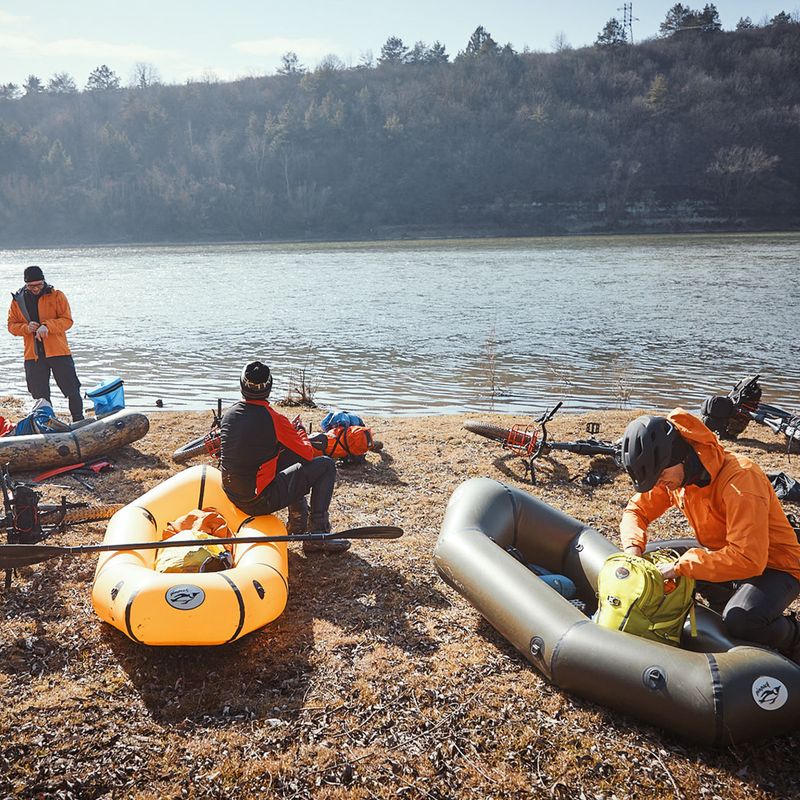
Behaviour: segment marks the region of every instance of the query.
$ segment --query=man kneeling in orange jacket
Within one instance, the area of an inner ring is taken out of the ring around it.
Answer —
[[[701,547],[688,549],[676,562],[660,567],[665,580],[685,575],[703,582],[728,585],[727,600],[722,615],[730,636],[768,646],[800,663],[800,625],[793,615],[784,615],[784,611],[800,594],[800,543],[766,475],[752,460],[723,449],[712,432],[697,418],[678,407],[666,417],[642,415],[628,425],[622,441],[622,462],[637,491],[624,510],[619,530],[625,551],[640,556],[646,546],[648,525],[673,506],[683,511]]]

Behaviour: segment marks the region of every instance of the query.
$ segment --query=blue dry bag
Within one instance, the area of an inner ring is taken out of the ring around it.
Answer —
[[[326,432],[335,428],[340,427],[346,428],[352,426],[365,426],[364,421],[357,415],[349,412],[341,411],[330,412],[324,417],[320,424],[322,431]]]

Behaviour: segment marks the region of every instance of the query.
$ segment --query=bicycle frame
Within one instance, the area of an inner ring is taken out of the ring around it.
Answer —
[[[11,479],[7,464],[0,472],[0,486],[3,496],[4,516],[0,521],[0,525],[6,529],[8,544],[23,543],[37,543],[43,541],[56,532],[64,532],[65,528],[64,518],[68,507],[65,496],[61,497],[60,512],[55,521],[48,524],[39,524],[39,493],[34,491],[36,508],[35,515],[37,532],[34,541],[25,542],[28,532],[21,530],[17,527],[17,518],[15,512],[16,499],[15,492],[17,484]],[[4,583],[6,592],[10,588],[12,580],[13,570],[6,570]]]
[[[507,439],[503,447],[523,457],[527,456],[531,461],[541,456],[547,445],[547,439],[548,435],[546,426],[563,404],[561,400],[554,408],[548,409],[534,422],[534,426],[527,426],[515,425],[509,431]]]
[[[770,428],[773,432],[785,435],[787,439],[787,454],[791,451],[792,443],[796,441],[800,446],[800,416],[771,405],[760,402],[762,393],[759,383],[760,373],[752,377],[740,380],[733,388],[728,396],[733,400],[735,409],[753,420]]]
[[[547,424],[555,415],[564,403],[560,402],[551,409],[547,409],[531,426],[514,425],[509,431],[506,440],[502,446],[523,458],[526,477],[530,477],[531,483],[536,483],[534,462],[540,457],[548,455],[554,451],[563,451],[592,456],[603,455],[612,457],[619,467],[620,461],[620,448],[616,444],[595,439],[593,435],[600,432],[600,425],[595,422],[587,423],[586,430],[593,438],[567,442],[553,441],[549,439]]]
[[[751,419],[770,428],[773,432],[784,435],[787,439],[787,453],[790,453],[793,442],[797,442],[800,446],[800,417],[793,416],[788,414],[785,416],[772,416],[760,410],[755,412],[750,411],[746,412]]]
[[[209,431],[205,436],[203,442],[205,449],[209,456],[219,461],[221,453],[221,431],[222,405],[222,399],[218,398],[217,408],[216,411],[212,410],[213,420]]]

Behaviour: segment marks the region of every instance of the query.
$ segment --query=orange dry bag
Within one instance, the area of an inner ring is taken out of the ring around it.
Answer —
[[[373,439],[371,429],[361,426],[351,425],[347,427],[339,426],[326,432],[327,441],[325,450],[325,454],[331,457],[339,459],[362,457],[373,448]]]

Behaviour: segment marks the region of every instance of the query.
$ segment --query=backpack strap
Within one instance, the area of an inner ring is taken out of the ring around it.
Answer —
[[[24,286],[15,293],[12,293],[12,298],[17,304],[23,316],[27,322],[31,322],[31,318],[24,297],[25,288]]]
[[[352,453],[347,442],[347,427],[340,426],[335,429],[334,452],[337,445],[340,445],[347,454],[351,456]]]

